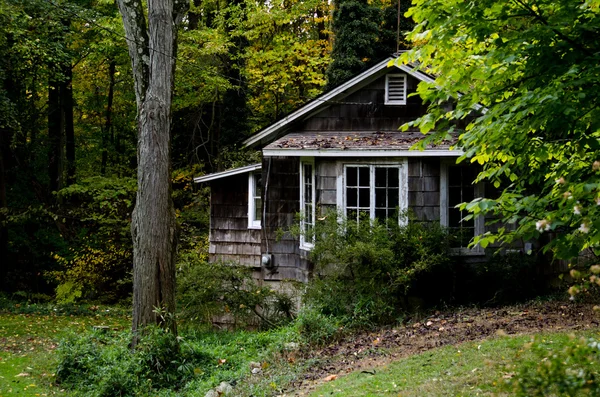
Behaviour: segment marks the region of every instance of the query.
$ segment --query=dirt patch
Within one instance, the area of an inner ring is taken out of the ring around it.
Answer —
[[[592,329],[600,326],[600,319],[593,309],[593,305],[587,304],[556,302],[545,302],[491,309],[464,309],[446,313],[438,312],[431,316],[413,321],[406,325],[352,336],[306,355],[305,358],[318,358],[319,363],[292,385],[282,396],[306,396],[319,385],[327,381],[354,371],[369,371],[403,357],[423,352],[437,347],[479,340],[495,335],[514,334]]]

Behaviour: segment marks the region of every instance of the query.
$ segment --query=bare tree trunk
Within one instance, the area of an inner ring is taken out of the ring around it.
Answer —
[[[72,67],[70,63],[66,65],[65,64],[63,72],[65,77],[65,81],[61,83],[61,95],[62,99],[61,103],[64,117],[65,140],[66,158],[66,168],[67,174],[66,181],[67,185],[75,184],[76,176],[75,140],[73,113],[73,108],[72,73]]]
[[[48,129],[49,151],[49,186],[50,192],[59,190],[62,186],[63,152],[62,116],[60,98],[60,83],[56,82],[51,82],[49,86],[48,97]]]
[[[109,77],[109,89],[107,99],[107,103],[105,115],[105,125],[102,134],[102,147],[101,170],[101,174],[105,176],[108,160],[108,142],[114,144],[114,140],[112,120],[112,111],[114,96],[114,92],[116,68],[116,61],[110,60],[108,73]]]
[[[176,332],[176,324],[172,316],[175,310],[175,260],[177,236],[177,227],[171,194],[170,163],[171,108],[175,59],[176,29],[186,5],[186,1],[148,0],[148,30],[140,0],[118,0],[126,32],[133,69],[138,113],[138,188],[135,208],[132,215],[133,259],[134,263],[133,288],[133,318],[134,346],[137,341],[139,330],[150,324],[159,324]]]

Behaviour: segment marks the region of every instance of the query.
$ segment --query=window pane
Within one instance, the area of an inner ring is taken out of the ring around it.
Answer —
[[[453,227],[459,227],[460,223],[461,218],[462,220],[461,212],[456,208],[448,208],[448,214],[449,218],[448,222],[448,226],[452,228]]]
[[[388,215],[388,211],[385,209],[376,209],[375,212],[375,216],[378,220],[383,221],[384,221],[387,219]]]
[[[259,221],[261,220],[262,214],[262,201],[259,196],[259,198],[255,198],[254,204],[255,202],[255,209],[254,207],[255,212],[254,216],[254,220]]]
[[[375,192],[375,206],[378,208],[386,207],[387,205],[387,199],[386,194],[387,190],[384,188],[377,188]]]
[[[304,164],[304,183],[307,184],[312,184],[312,164]]]
[[[449,207],[453,207],[463,202],[462,198],[462,194],[460,186],[456,187],[449,187],[448,192],[448,205]]]
[[[370,189],[366,188],[360,188],[359,191],[359,207],[364,208],[369,208],[370,206]]]
[[[388,177],[387,179],[388,183],[387,187],[399,187],[399,169],[397,168],[387,168],[387,173]]]
[[[358,203],[357,200],[358,189],[356,188],[347,188],[346,193],[347,191],[347,199],[346,206],[349,207],[356,207]]]
[[[359,186],[363,186],[368,187],[370,186],[370,168],[368,167],[359,167]]]
[[[347,186],[356,186],[358,185],[357,180],[357,171],[358,173],[357,167],[347,167],[346,170],[346,179]]]
[[[388,208],[394,208],[394,209],[399,206],[399,192],[398,188],[394,188],[392,189],[388,189]]]
[[[387,185],[387,168],[376,168],[375,171],[375,187],[386,187]]]

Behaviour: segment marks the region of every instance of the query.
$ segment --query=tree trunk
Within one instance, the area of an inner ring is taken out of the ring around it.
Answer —
[[[59,190],[62,186],[63,139],[62,130],[62,116],[60,100],[60,83],[49,83],[48,102],[48,129],[49,151],[49,188],[50,192]]]
[[[113,128],[112,121],[112,111],[114,96],[115,77],[116,69],[116,61],[111,60],[109,64],[109,89],[107,99],[107,103],[105,115],[105,125],[102,134],[102,145],[101,174],[105,176],[108,160],[108,142],[114,143],[114,140],[112,132]]]
[[[67,185],[75,184],[76,175],[75,140],[73,114],[73,108],[72,73],[72,68],[71,64],[66,64],[63,70],[65,78],[64,82],[61,83],[61,94],[62,100],[61,102],[64,120],[66,159],[66,168],[67,174],[66,181]]]
[[[177,236],[177,227],[171,193],[170,164],[170,136],[176,30],[186,5],[186,1],[148,0],[148,30],[146,30],[145,18],[140,0],[118,0],[119,6],[128,40],[129,51],[132,63],[138,110],[138,167],[137,174],[138,188],[135,208],[132,215],[133,259],[133,319],[132,328],[134,335],[133,346],[137,341],[140,331],[145,325],[160,324],[176,333],[176,324],[173,318],[175,310],[175,259]]]

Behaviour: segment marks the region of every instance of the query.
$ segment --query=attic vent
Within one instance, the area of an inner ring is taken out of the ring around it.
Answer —
[[[392,105],[406,105],[406,96],[407,76],[404,74],[387,74],[386,79],[385,104]]]

